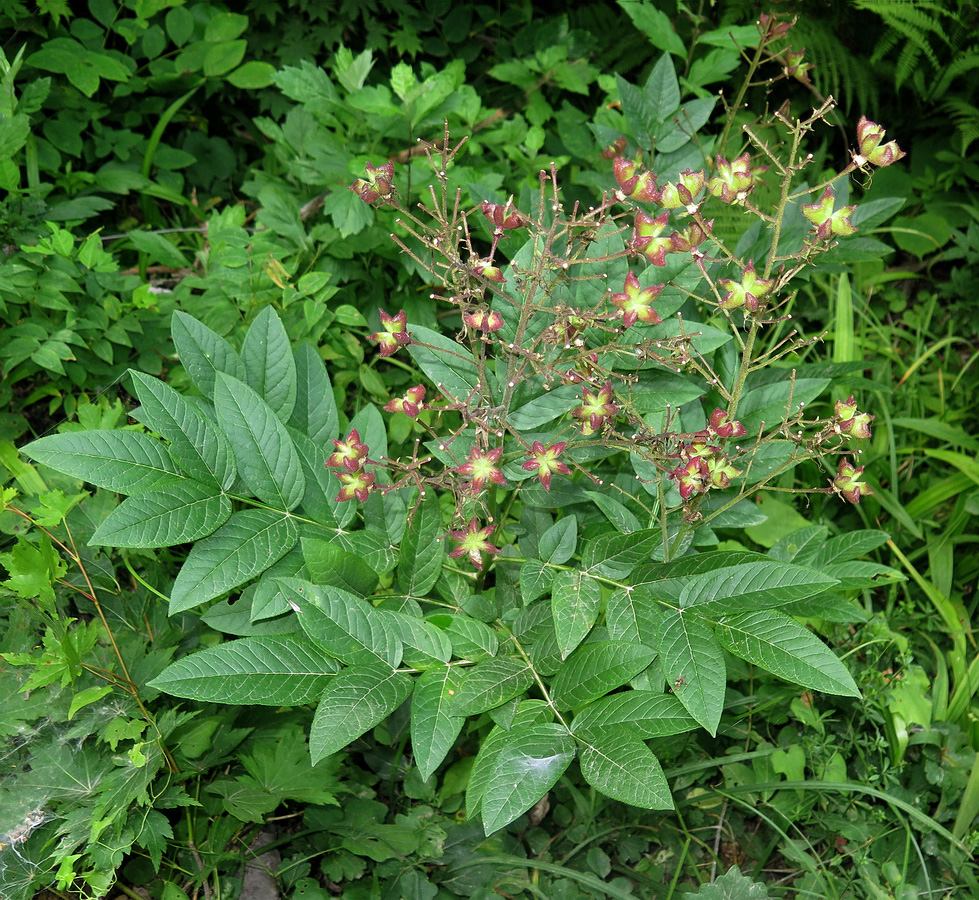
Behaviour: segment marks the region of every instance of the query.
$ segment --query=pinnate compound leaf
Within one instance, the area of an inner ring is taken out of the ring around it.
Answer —
[[[461,716],[476,715],[499,706],[509,700],[522,694],[534,682],[530,668],[521,660],[514,658],[501,658],[482,661],[469,669],[454,695],[452,708],[453,714]]]
[[[242,479],[261,501],[280,508],[292,509],[301,502],[305,489],[305,481],[297,451],[285,427],[265,401],[244,383],[219,372],[215,374],[214,389],[215,409],[219,425],[233,447]]]
[[[783,613],[772,610],[759,610],[727,618],[717,625],[716,632],[717,638],[731,653],[788,681],[812,689],[839,695],[857,697],[861,695],[852,677],[841,660],[813,633]]]
[[[555,575],[552,585],[551,608],[558,645],[564,660],[580,644],[594,625],[600,609],[602,592],[600,583],[582,571],[577,569],[560,571]]]
[[[289,422],[296,404],[298,383],[296,361],[286,331],[273,307],[267,305],[251,323],[242,346],[241,356],[246,368],[248,385],[266,402],[283,424]]]
[[[170,615],[189,609],[223,594],[259,575],[297,544],[299,537],[299,529],[293,518],[271,510],[248,509],[234,513],[216,532],[195,544],[179,572],[172,589],[169,610]]]
[[[187,480],[150,489],[123,501],[100,525],[90,540],[89,544],[129,548],[155,548],[193,542],[210,534],[227,521],[232,511],[230,500],[215,486]]]
[[[286,635],[276,636],[270,635],[237,639],[185,656],[169,666],[149,684],[171,695],[206,702],[276,706],[305,704],[318,698],[340,668],[339,664],[307,641]]]
[[[413,686],[412,679],[390,667],[376,666],[352,666],[334,676],[319,702],[310,731],[310,753],[314,765],[322,759],[341,750],[351,742],[381,722],[410,696]]]
[[[579,647],[560,668],[552,683],[551,691],[553,701],[559,709],[571,709],[595,699],[624,684],[651,664],[655,656],[655,650],[642,645],[618,641],[595,641]]]
[[[216,372],[222,372],[244,382],[247,377],[244,362],[228,341],[190,315],[178,311],[173,314],[171,332],[178,356],[192,382],[205,397],[212,398]]]
[[[444,553],[442,538],[443,530],[439,502],[433,493],[421,500],[413,512],[401,542],[399,562],[396,571],[396,582],[399,590],[409,596],[424,597],[436,582],[441,571]]]
[[[21,452],[34,461],[97,486],[125,494],[137,494],[151,487],[169,476],[184,478],[162,442],[148,435],[130,431],[95,430],[60,434],[43,437],[22,448]]]
[[[237,470],[231,445],[215,424],[207,419],[184,397],[164,382],[141,373],[130,370],[135,392],[141,404],[133,413],[134,418],[169,441],[171,454],[181,469],[193,478],[204,483],[213,482],[226,491],[230,489],[235,481]]]
[[[688,577],[678,599],[681,608],[694,608],[701,615],[723,614],[769,608],[805,599],[837,586],[838,580],[811,569],[770,560],[722,568],[712,572]]]
[[[633,690],[618,693],[602,698],[584,708],[575,716],[572,729],[576,735],[579,729],[598,734],[607,726],[627,724],[643,739],[669,736],[692,730],[698,725],[675,696],[655,691]]]
[[[527,811],[551,789],[570,764],[575,754],[575,744],[567,730],[558,724],[540,724],[513,727],[507,735],[507,740],[497,754],[483,793],[481,805],[482,820],[486,836],[494,833]]]
[[[440,669],[432,669],[420,676],[415,685],[412,697],[410,732],[415,761],[419,768],[422,779],[427,780],[439,766],[453,746],[465,721],[465,717],[455,714],[453,708],[454,693],[462,679],[462,674],[457,667],[444,666]]]
[[[694,719],[712,734],[716,733],[723,709],[726,687],[726,666],[722,650],[709,625],[694,613],[682,610],[671,610],[664,615],[659,634],[660,658],[664,673],[676,696]]]
[[[318,585],[296,578],[279,578],[297,613],[301,626],[311,640],[323,650],[347,665],[394,667],[401,663],[402,645],[395,632],[387,626],[385,618],[364,599],[341,589],[325,585]]]
[[[297,381],[297,393],[295,405],[289,424],[306,435],[319,446],[328,446],[331,439],[336,438],[339,432],[339,418],[332,386],[326,367],[313,346],[307,342],[302,342],[295,350],[295,362]]]
[[[659,762],[637,734],[627,726],[618,725],[596,732],[576,733],[576,737],[582,745],[579,761],[582,774],[591,785],[610,798],[642,808],[653,809],[672,809],[674,805],[669,787]]]
[[[477,391],[476,385],[480,382],[478,373],[469,351],[455,341],[425,327],[412,324],[408,327],[414,341],[406,348],[415,362],[435,385],[453,400],[461,402]],[[416,341],[430,346],[422,346]]]

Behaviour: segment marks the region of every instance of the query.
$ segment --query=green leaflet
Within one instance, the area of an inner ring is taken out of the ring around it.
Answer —
[[[240,356],[225,339],[196,319],[185,313],[177,311],[173,314],[171,333],[179,358],[191,380],[204,396],[209,398],[213,396],[216,373],[224,373],[240,381],[246,381],[245,366]]]
[[[454,694],[462,679],[462,674],[456,667],[444,666],[440,669],[431,669],[417,679],[412,696],[410,732],[413,752],[423,780],[428,780],[452,748],[465,722],[465,717],[457,715],[453,709]]]
[[[556,706],[561,709],[571,709],[598,698],[624,684],[652,663],[656,653],[652,649],[638,644],[619,641],[597,641],[580,646],[563,664],[551,684],[551,695]]]
[[[258,314],[249,327],[242,346],[241,355],[247,374],[247,383],[267,403],[282,423],[289,423],[296,405],[298,380],[296,362],[287,333],[273,307],[267,306]]]
[[[652,809],[672,809],[674,805],[669,787],[659,762],[638,735],[626,725],[617,725],[582,734],[575,732],[576,738],[582,745],[579,762],[582,774],[589,783],[607,796],[638,807]]]
[[[726,688],[726,667],[722,650],[708,624],[693,612],[681,610],[669,610],[664,614],[659,631],[659,652],[664,673],[676,696],[694,719],[712,734],[716,734],[723,707]]]
[[[226,642],[179,659],[168,667],[149,684],[174,696],[208,702],[277,706],[305,704],[317,698],[340,669],[339,664],[307,641],[295,637],[270,635],[243,638]]]

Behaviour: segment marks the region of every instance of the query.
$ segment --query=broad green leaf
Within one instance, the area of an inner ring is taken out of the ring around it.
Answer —
[[[246,368],[247,383],[269,406],[283,424],[288,423],[295,409],[298,380],[296,362],[285,328],[272,306],[266,306],[250,325],[242,345],[241,356]]]
[[[550,590],[555,570],[544,565],[540,560],[531,558],[525,561],[521,566],[519,580],[522,602],[527,605]]]
[[[836,592],[829,592],[794,603],[786,604],[779,609],[789,616],[843,623],[866,622],[868,617],[861,605],[853,600]],[[879,581],[875,579],[871,584],[890,583],[890,578],[886,577]],[[841,579],[841,585],[845,585],[846,578],[839,573],[829,573]]]
[[[218,371],[215,375],[214,390],[215,411],[219,425],[231,444],[236,457],[240,476],[256,497],[268,504],[287,510],[292,509],[300,503],[306,488],[298,453],[286,429],[269,406],[246,384]]]
[[[703,395],[706,391],[687,377],[669,372],[655,371],[642,372],[637,383],[628,387],[627,392],[630,402],[639,414],[645,416],[652,413],[660,413],[669,408],[676,408],[692,401]]]
[[[302,705],[318,698],[340,668],[336,661],[305,640],[296,637],[267,635],[229,641],[183,657],[166,668],[150,685],[171,695],[205,702],[276,706]]]
[[[654,648],[658,646],[657,639],[658,631],[662,616],[660,605],[647,596],[640,590],[633,588],[624,588],[613,591],[608,598],[605,611],[605,620],[610,636],[613,640],[634,643],[641,643]]]
[[[343,503],[336,500],[339,485],[332,470],[323,466],[328,453],[312,441],[309,437],[290,426],[288,431],[297,452],[304,477],[305,489],[300,511],[318,523],[333,528],[342,528],[349,524],[356,513],[355,505],[349,502]]]
[[[467,348],[431,329],[412,324],[408,327],[414,341],[406,348],[415,362],[442,393],[455,402],[466,402],[470,395],[477,393],[479,377],[471,355]]]
[[[651,72],[644,88],[644,95],[651,108],[657,123],[663,123],[680,107],[680,89],[673,63],[669,53],[663,53]]]
[[[487,656],[495,656],[499,648],[499,639],[495,631],[486,624],[468,616],[437,613],[426,617],[428,621],[443,630],[451,641],[454,654],[461,659],[477,660]]]
[[[176,578],[171,593],[169,611],[172,615],[215,598],[259,575],[297,544],[300,532],[293,518],[271,510],[247,509],[232,514],[228,521],[215,532],[194,545]]]
[[[675,30],[670,17],[652,4],[635,0],[619,0],[619,5],[628,15],[637,29],[647,36],[650,41],[657,49],[671,53],[686,61],[687,51],[684,43]]]
[[[291,595],[290,601],[293,605],[303,630],[323,650],[347,665],[396,667],[402,660],[402,643],[387,626],[385,619],[364,599],[339,588],[318,585],[296,578],[280,578],[280,582]]]
[[[102,522],[89,542],[90,544],[132,548],[142,547],[155,548],[193,542],[212,533],[230,517],[232,510],[230,500],[215,486],[189,480],[152,489],[126,499]]]
[[[136,371],[130,370],[135,392],[141,404],[132,414],[137,420],[169,441],[171,453],[179,466],[190,476],[201,482],[212,481],[224,490],[230,489],[235,481],[237,470],[231,445],[214,423],[207,419],[184,397],[164,382]]]
[[[368,597],[373,593],[379,582],[378,574],[358,555],[345,550],[336,543],[310,538],[303,538],[301,544],[309,579],[316,584],[335,587],[361,597]]]
[[[454,695],[462,678],[462,674],[457,667],[444,666],[440,669],[432,669],[421,675],[416,682],[412,696],[410,729],[412,746],[415,760],[423,780],[427,780],[435,771],[452,748],[465,722],[465,717],[457,715],[453,709]]]
[[[685,891],[679,900],[772,900],[772,896],[768,891],[766,886],[741,873],[739,867],[734,865],[723,875],[712,882],[702,884],[698,891]],[[758,37],[756,28],[755,41],[757,42]]]
[[[597,575],[616,580],[626,578],[641,561],[648,560],[651,554],[662,542],[662,533],[660,529],[648,529],[626,534],[615,532],[600,535],[587,543],[582,554],[582,566]]]
[[[215,372],[223,372],[241,381],[245,381],[247,376],[244,364],[237,352],[225,339],[190,315],[176,310],[171,321],[171,333],[179,358],[191,380],[206,398],[213,398]]]
[[[533,676],[527,664],[521,660],[514,658],[502,658],[482,661],[469,669],[455,692],[452,703],[452,710],[455,715],[464,716],[476,715],[499,706],[507,701],[524,693],[533,683]]]
[[[400,546],[400,557],[396,572],[396,583],[400,591],[410,596],[425,597],[434,585],[441,571],[444,554],[442,538],[444,533],[439,502],[435,495],[429,491],[428,496],[422,498],[413,510]]]
[[[579,763],[583,777],[594,787],[610,798],[638,807],[650,809],[672,809],[674,805],[669,787],[659,762],[638,735],[626,725],[617,725],[594,732],[574,735],[584,745],[580,750]]]
[[[168,476],[184,477],[162,442],[147,435],[131,431],[96,430],[59,434],[41,438],[21,448],[21,452],[34,461],[97,486],[124,494],[137,494],[151,487]]]
[[[608,495],[593,491],[585,491],[586,495],[594,502],[618,531],[625,534],[639,531],[641,527],[639,520],[626,506]]]
[[[707,122],[716,104],[716,97],[707,97],[692,100],[685,103],[679,109],[661,128],[658,135],[656,147],[659,153],[671,153],[681,148],[691,140]]]
[[[567,730],[558,724],[519,725],[511,729],[504,744],[496,756],[482,796],[481,811],[485,834],[491,835],[527,811],[551,789],[576,755],[574,742]]]
[[[694,719],[712,734],[716,734],[723,708],[726,689],[726,668],[723,652],[709,625],[693,612],[682,610],[671,610],[665,613],[660,627],[659,642],[660,659],[664,673],[675,694]]]
[[[604,697],[585,707],[576,715],[572,724],[572,731],[577,735],[579,729],[593,733],[601,733],[605,727],[628,723],[642,739],[670,736],[692,730],[698,725],[675,696],[656,691],[632,690]]]
[[[539,552],[542,560],[555,566],[564,564],[573,556],[577,541],[577,521],[574,515],[569,515],[560,519],[540,536],[539,543]]]
[[[768,671],[787,681],[812,689],[838,695],[858,697],[860,692],[842,661],[813,633],[782,613],[772,610],[760,610],[726,618],[716,626],[716,637],[731,653]]]
[[[721,568],[716,571],[687,577],[676,603],[682,608],[691,608],[701,615],[723,614],[775,607],[786,603],[798,601],[838,586],[838,580],[811,569],[773,560],[765,560]]]
[[[893,568],[874,562],[858,560],[848,560],[840,563],[826,563],[824,569],[825,574],[838,580],[840,591],[850,591],[861,590],[899,581],[905,581],[906,577],[903,573]],[[815,612],[809,616],[815,617]]]
[[[792,416],[801,404],[809,405],[831,384],[830,379],[796,378],[786,378],[749,390],[743,395],[736,414],[750,434],[755,434],[764,422],[770,429],[787,416]]]
[[[793,562],[803,565],[811,565],[811,561],[819,551],[826,541],[829,531],[826,526],[817,525],[803,527],[792,531],[779,539],[767,552],[770,557],[786,562]]]
[[[616,79],[622,110],[634,138],[639,146],[646,147],[650,146],[661,122],[657,117],[657,110],[653,103],[647,98],[643,92],[617,74]]]
[[[640,644],[617,641],[596,641],[581,646],[564,662],[551,684],[552,700],[558,708],[565,709],[575,708],[605,695],[624,684],[651,664],[655,656],[654,650]]]
[[[383,608],[375,610],[376,614],[385,619],[390,631],[403,643],[404,664],[414,668],[426,669],[440,667],[452,658],[452,643],[443,631],[425,620],[403,612]]]
[[[885,544],[890,536],[884,532],[877,530],[852,530],[829,539],[820,547],[813,547],[810,552],[800,555],[796,561],[801,564],[817,569],[855,559],[868,553]]]
[[[341,750],[354,740],[381,722],[410,696],[413,686],[413,680],[389,667],[371,666],[355,666],[343,670],[332,678],[317,707],[310,731],[310,753],[314,765],[322,759]]]
[[[594,625],[600,609],[602,594],[601,584],[581,570],[560,570],[555,574],[552,586],[551,608],[558,645],[564,660],[580,644]]]
[[[734,550],[692,554],[666,563],[655,563],[641,566],[633,572],[633,580],[636,587],[644,591],[647,596],[674,601],[678,600],[689,577],[712,572],[721,569],[754,561],[767,562],[771,558],[763,554],[750,551]]]
[[[339,419],[332,385],[325,365],[312,345],[303,341],[295,350],[297,389],[296,401],[289,424],[305,434],[318,446],[327,447],[332,439],[336,438],[339,432]]]
[[[382,575],[392,570],[396,565],[398,558],[398,553],[392,545],[386,532],[371,528],[352,532],[342,532],[336,535],[336,540],[345,550],[359,555],[377,574]]]
[[[534,430],[581,404],[581,389],[575,385],[563,385],[546,392],[508,414],[508,421],[511,426],[521,432]]]

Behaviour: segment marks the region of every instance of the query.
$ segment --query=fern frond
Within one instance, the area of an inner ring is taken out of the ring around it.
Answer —
[[[877,74],[858,58],[840,40],[836,32],[832,30],[823,22],[801,16],[790,37],[794,46],[804,46],[807,60],[815,67],[812,75],[819,90],[823,95],[831,95],[839,100],[844,110],[857,109],[873,116],[877,111]]]
[[[946,112],[955,124],[957,132],[960,153],[965,156],[971,143],[979,139],[979,108],[969,103],[960,97],[955,96],[947,99],[941,106],[942,110]]]
[[[954,79],[965,73],[979,68],[979,48],[972,48],[953,60],[943,71],[939,79],[932,87],[929,95],[935,99],[941,98],[945,93]]]

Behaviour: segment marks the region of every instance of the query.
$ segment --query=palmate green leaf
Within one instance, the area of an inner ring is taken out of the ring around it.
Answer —
[[[180,394],[164,382],[136,371],[130,370],[135,392],[141,404],[132,414],[134,418],[169,441],[171,454],[181,469],[198,481],[206,483],[212,481],[224,490],[230,489],[236,478],[237,470],[231,446],[220,430]]]
[[[712,734],[716,734],[723,708],[726,689],[726,666],[722,650],[709,625],[693,612],[682,610],[669,610],[664,615],[659,634],[659,653],[664,673],[676,696],[694,719]]]
[[[329,442],[339,434],[339,418],[332,386],[326,367],[313,346],[306,341],[295,348],[295,363],[297,382],[297,394],[294,408],[289,424],[309,437],[313,442],[322,447],[330,446]]]
[[[770,608],[801,600],[838,586],[838,580],[811,569],[770,560],[721,568],[716,571],[687,577],[677,602],[681,608],[691,608],[701,615],[721,615],[749,610]]]
[[[616,725],[596,731],[574,734],[581,745],[579,763],[583,777],[600,792],[613,799],[646,809],[672,809],[674,805],[670,790],[660,763],[636,733],[626,725]]]
[[[604,697],[585,707],[576,715],[572,724],[572,730],[577,736],[579,729],[599,734],[608,726],[627,724],[644,740],[659,737],[664,737],[693,730],[698,724],[675,696],[655,691],[631,690]]]
[[[628,577],[638,564],[648,559],[650,555],[662,542],[662,532],[658,529],[647,529],[626,534],[615,532],[600,535],[587,543],[582,556],[582,566],[597,575],[617,580]]]
[[[784,614],[773,610],[760,610],[726,618],[716,626],[717,638],[729,652],[770,672],[785,680],[811,689],[844,696],[860,697],[860,692],[843,663],[817,636]]]
[[[397,667],[402,657],[402,645],[396,634],[387,626],[385,619],[365,599],[335,587],[315,584],[298,578],[280,578],[280,582],[289,595],[302,627],[311,640],[326,652],[348,665]]]
[[[421,675],[416,682],[412,696],[410,730],[413,754],[423,780],[427,780],[435,771],[452,748],[465,722],[465,717],[457,715],[453,709],[454,695],[462,679],[462,674],[457,667],[444,666],[440,669],[432,669]]]
[[[178,356],[192,382],[206,398],[212,399],[216,372],[223,372],[243,382],[247,377],[244,362],[228,341],[190,315],[176,310],[171,321],[171,333]]]
[[[435,495],[429,491],[429,496],[423,497],[413,511],[401,542],[399,562],[396,571],[396,583],[399,590],[408,596],[425,597],[437,581],[441,571],[444,554],[442,538],[444,533],[439,502]]]
[[[173,696],[206,702],[277,706],[301,705],[318,698],[340,668],[335,660],[306,641],[296,637],[266,635],[229,641],[181,658],[167,668],[149,684]]]
[[[218,424],[231,444],[236,457],[240,476],[252,492],[262,501],[278,508],[292,509],[301,502],[305,489],[305,480],[297,451],[286,429],[269,406],[247,385],[219,371],[214,379],[214,402]]]
[[[310,753],[314,765],[322,759],[341,750],[351,742],[381,722],[410,696],[413,686],[412,679],[388,666],[354,666],[343,670],[332,678],[317,707],[310,732]]]
[[[90,540],[89,544],[131,548],[157,548],[192,542],[211,534],[230,517],[232,510],[230,500],[215,486],[186,480],[148,490],[124,500],[100,525]]]
[[[414,361],[434,384],[454,401],[463,402],[472,394],[477,393],[476,386],[480,379],[470,353],[465,347],[433,330],[412,324],[408,327],[414,341],[406,347]],[[422,346],[414,342],[421,342],[429,346]]]
[[[597,641],[580,646],[563,664],[552,681],[551,688],[552,700],[559,709],[572,709],[604,695],[627,682],[651,664],[655,656],[655,651],[643,645],[618,641]]]
[[[309,579],[316,584],[332,586],[362,597],[368,597],[373,593],[379,582],[378,574],[358,555],[344,549],[336,543],[310,538],[303,538],[301,544]]]
[[[526,663],[516,658],[502,658],[483,661],[470,668],[456,690],[452,703],[452,710],[455,715],[464,716],[476,715],[497,707],[509,700],[522,694],[532,685],[534,680],[530,669]]]
[[[612,640],[634,643],[641,643],[654,648],[658,646],[658,631],[662,616],[660,605],[643,594],[641,590],[626,588],[614,590],[607,599],[605,613],[605,622]]]
[[[298,380],[296,362],[287,333],[273,307],[267,305],[251,323],[244,339],[241,354],[246,369],[247,383],[269,406],[283,424],[289,422],[295,408]]]
[[[584,640],[596,621],[600,610],[602,595],[601,584],[580,569],[557,571],[552,584],[551,608],[556,636],[563,660]]]
[[[171,475],[182,480],[184,476],[161,441],[144,434],[130,431],[95,430],[94,431],[72,432],[40,438],[21,449],[22,453],[37,462],[99,487],[126,494],[138,494]]]
[[[496,755],[482,795],[481,811],[485,835],[491,835],[527,811],[551,789],[570,764],[575,754],[575,744],[567,729],[557,724],[515,725],[507,735],[507,739]]]
[[[264,571],[298,543],[299,529],[294,519],[281,513],[263,509],[248,509],[234,513],[216,532],[195,544],[178,574],[172,589],[169,608],[170,615],[186,610],[219,596],[243,584]]]

